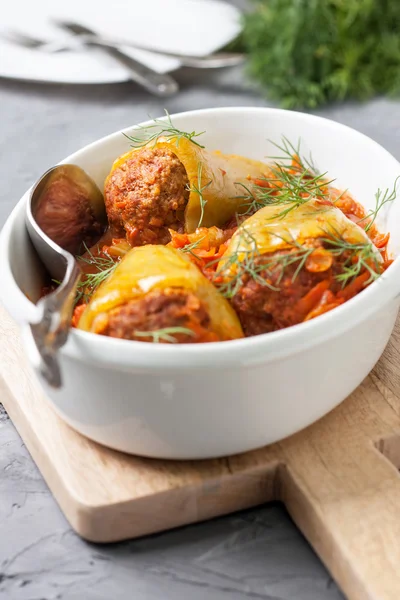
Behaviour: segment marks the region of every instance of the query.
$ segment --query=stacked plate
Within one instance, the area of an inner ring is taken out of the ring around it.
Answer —
[[[214,52],[236,37],[240,30],[240,14],[238,10],[224,2],[212,0],[114,0],[106,5],[108,10],[99,11],[101,3],[90,0],[70,0],[66,3],[59,0],[14,0],[7,5],[7,11],[2,16],[1,30],[15,29],[40,38],[57,41],[68,40],[68,35],[50,23],[52,19],[74,20],[93,29],[101,35],[130,41],[142,46],[152,46],[164,51],[199,56]],[[49,54],[40,51],[23,48],[0,39],[0,76],[9,78],[51,82],[88,84],[120,82],[129,79],[125,69],[104,53],[93,48]],[[178,60],[123,46],[124,51],[159,72],[169,72],[181,66]]]

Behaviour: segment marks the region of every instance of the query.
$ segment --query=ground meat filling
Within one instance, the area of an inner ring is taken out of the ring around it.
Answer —
[[[178,289],[155,290],[139,300],[133,300],[113,310],[109,314],[107,327],[101,332],[107,336],[125,339],[154,342],[154,332],[159,332],[166,329],[171,330],[165,335],[161,335],[158,341],[166,343],[196,343],[208,341],[217,341],[217,337],[211,330],[211,323],[209,315],[205,306],[196,295],[187,291]],[[173,331],[173,328],[183,328],[191,330],[192,334],[178,331]],[[148,337],[143,336],[143,332],[152,332]],[[173,339],[169,339],[170,334]]]
[[[189,195],[187,174],[183,165],[174,153],[167,149],[143,149],[133,153],[131,157],[112,172],[106,183],[105,190],[105,200],[108,217],[110,224],[116,231],[116,235],[121,236],[126,235],[129,242],[132,246],[151,244],[167,244],[170,240],[169,228],[179,231],[183,228],[183,216]]]
[[[275,291],[266,285],[246,274],[243,278],[243,284],[239,290],[232,299],[232,304],[238,315],[246,336],[253,336],[278,330],[304,321],[311,312],[315,303],[324,301],[324,293],[327,297],[340,290],[340,285],[334,280],[334,275],[342,271],[341,264],[345,259],[345,255],[339,258],[330,256],[331,264],[324,266],[321,261],[321,270],[315,270],[315,265],[312,269],[306,264],[297,274],[298,262],[285,267],[283,274],[281,266],[276,266],[272,272],[260,272],[260,276],[280,291]],[[255,258],[256,265],[269,263],[271,255],[265,255]],[[311,242],[317,249],[322,249],[322,245],[317,239]],[[273,255],[289,254],[292,250],[281,250]]]

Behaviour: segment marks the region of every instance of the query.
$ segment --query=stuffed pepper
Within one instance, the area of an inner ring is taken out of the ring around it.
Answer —
[[[386,265],[381,253],[372,242],[363,228],[351,220],[332,204],[311,199],[299,207],[283,211],[280,205],[267,206],[242,223],[233,236],[224,255],[219,263],[215,282],[221,293],[230,300],[238,315],[246,336],[255,335],[276,330],[305,321],[324,313],[341,304],[362,290],[382,273]]]
[[[148,245],[131,249],[122,259],[108,279],[99,286],[82,315],[78,324],[79,329],[117,338],[153,342],[180,343],[195,343],[228,340],[243,337],[242,329],[235,313],[229,303],[202,274],[196,266],[183,254],[177,250],[164,246]]]
[[[181,232],[192,233],[199,227],[223,226],[236,214],[247,209],[243,207],[243,190],[239,185],[266,174],[267,168],[263,163],[239,156],[207,151],[204,147],[185,137],[160,137],[141,148],[135,148],[116,160],[105,183],[105,200],[109,221],[118,236],[125,235],[132,246],[148,244],[167,244],[171,239],[169,229]]]

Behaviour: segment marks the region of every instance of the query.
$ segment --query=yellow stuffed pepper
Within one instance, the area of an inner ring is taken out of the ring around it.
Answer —
[[[352,221],[333,205],[326,205],[313,198],[301,205],[283,213],[285,206],[277,204],[264,207],[242,223],[231,238],[227,249],[218,266],[217,274],[218,286],[222,294],[229,298],[239,317],[245,334],[249,336],[278,330],[318,316],[341,304],[361,291],[382,273],[385,267],[381,255],[362,227]]]
[[[243,337],[242,329],[235,313],[228,302],[190,261],[183,253],[169,247],[157,245],[148,245],[132,249],[124,257],[106,281],[98,288],[79,320],[78,329],[119,338],[152,342],[187,343],[194,343],[227,340]]]
[[[243,212],[243,189],[240,184],[248,185],[250,180],[262,177],[269,171],[265,164],[240,156],[211,152],[186,137],[159,137],[155,141],[130,151],[116,160],[105,183],[105,200],[109,221],[118,236],[126,235],[130,245],[165,244],[170,241],[169,229],[192,234],[198,227],[224,226],[237,213]]]

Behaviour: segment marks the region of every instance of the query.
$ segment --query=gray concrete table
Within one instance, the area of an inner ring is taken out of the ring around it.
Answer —
[[[102,547],[85,543],[72,532],[6,414],[2,410],[0,423],[0,600],[170,600],[243,600],[248,597],[269,600],[339,600],[343,597],[322,565],[281,506],[272,505],[139,540]],[[0,138],[2,146],[0,165],[0,226],[27,187],[46,169],[73,151],[102,136],[145,119],[148,113],[154,116],[160,115],[164,104],[171,113],[197,108],[242,105],[263,106],[267,104],[259,93],[245,83],[241,69],[206,75],[184,70],[177,74],[183,90],[176,98],[163,102],[150,97],[132,84],[95,87],[56,86],[0,81]],[[321,110],[320,114],[352,126],[374,138],[399,158],[400,103],[379,99],[364,105],[348,104]]]

